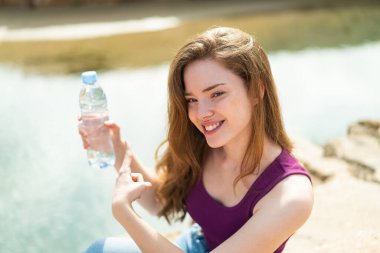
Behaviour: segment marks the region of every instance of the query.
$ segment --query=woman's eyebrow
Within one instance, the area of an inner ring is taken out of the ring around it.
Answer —
[[[208,87],[201,91],[204,92],[202,93],[207,92],[211,90],[214,89],[219,86],[224,85],[226,84],[224,83],[219,83],[212,85]],[[186,96],[190,96],[193,94],[189,92],[184,91],[186,92],[183,94]]]

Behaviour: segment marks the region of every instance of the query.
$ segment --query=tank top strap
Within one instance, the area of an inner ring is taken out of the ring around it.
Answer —
[[[277,184],[281,182],[288,177],[292,175],[304,175],[312,182],[311,178],[307,172],[296,160],[287,150],[283,150],[279,156],[273,161],[271,165],[266,168],[266,169],[257,180],[253,184],[249,191],[250,197],[250,210],[252,210],[258,202],[260,200],[274,188]]]

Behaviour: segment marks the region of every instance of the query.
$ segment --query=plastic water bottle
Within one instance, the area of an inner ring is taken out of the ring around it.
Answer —
[[[104,125],[104,121],[109,119],[106,96],[103,90],[97,82],[97,73],[93,71],[82,72],[82,78],[83,86],[80,92],[79,101],[82,120],[82,126],[88,135],[89,149],[87,150],[88,160],[91,167],[103,169],[114,165],[115,159],[113,146],[109,130]]]

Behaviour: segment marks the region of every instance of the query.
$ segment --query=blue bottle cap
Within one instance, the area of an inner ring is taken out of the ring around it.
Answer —
[[[97,79],[97,75],[96,71],[87,71],[82,73],[82,82],[85,84],[92,84],[96,83]]]

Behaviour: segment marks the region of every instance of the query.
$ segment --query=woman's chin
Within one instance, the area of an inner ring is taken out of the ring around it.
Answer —
[[[206,141],[209,147],[212,148],[219,148],[223,146],[223,145],[222,143],[209,140],[206,138]]]

